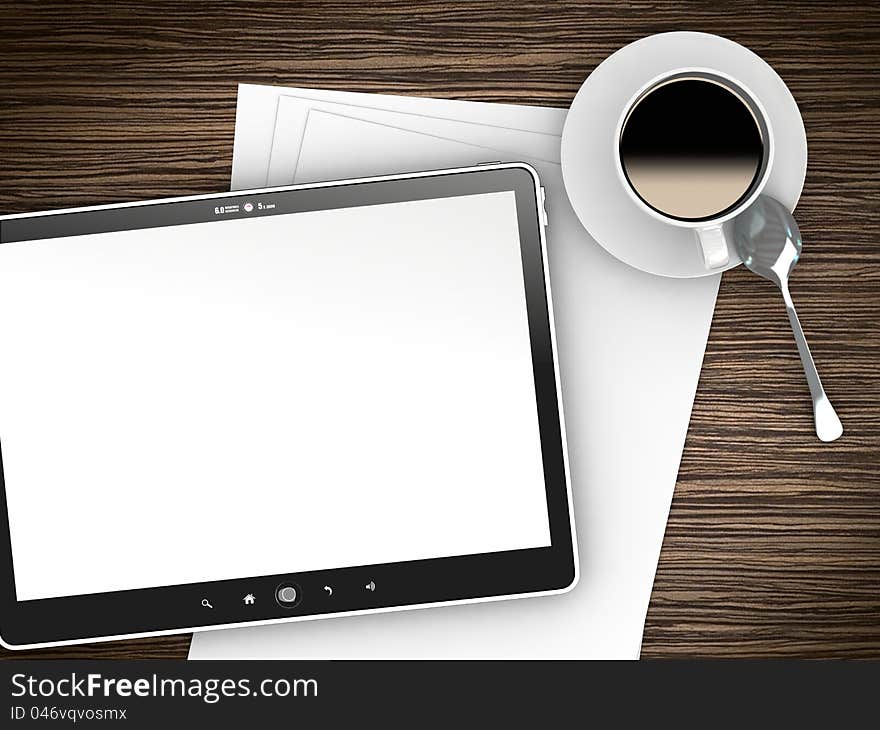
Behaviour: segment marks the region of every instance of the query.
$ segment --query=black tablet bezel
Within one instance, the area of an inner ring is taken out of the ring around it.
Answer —
[[[471,168],[183,198],[0,218],[0,244],[85,234],[379,204],[512,191],[516,200],[551,540],[550,547],[254,577],[25,601],[17,600],[0,444],[0,633],[4,646],[18,648],[289,620],[566,591],[577,581],[577,567],[561,412],[543,233],[543,206],[537,173],[525,163],[511,163]],[[293,607],[280,605],[274,596],[279,586],[290,583],[297,587],[299,599]],[[244,206],[258,198],[264,207],[247,212]],[[252,604],[244,603],[243,596],[250,593],[257,598]]]

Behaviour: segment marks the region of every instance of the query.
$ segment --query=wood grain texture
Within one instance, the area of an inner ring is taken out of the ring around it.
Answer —
[[[750,47],[773,65],[789,85],[803,112],[810,146],[809,174],[798,212],[806,249],[791,286],[813,354],[847,431],[840,442],[824,446],[813,436],[808,393],[778,292],[740,269],[724,275],[645,630],[643,656],[880,657],[880,180],[880,6],[866,3],[572,2],[263,2],[258,3],[2,2],[4,22],[0,28],[0,212],[14,212],[222,190],[229,182],[237,82],[254,82],[566,106],[582,81],[607,54],[645,34],[682,29],[719,33]],[[19,654],[34,657],[185,657],[189,638],[178,636]]]

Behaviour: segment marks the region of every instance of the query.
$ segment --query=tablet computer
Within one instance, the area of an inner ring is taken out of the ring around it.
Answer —
[[[576,582],[577,566],[544,234],[545,216],[538,174],[526,164],[515,163],[13,216],[0,218],[0,455],[3,464],[0,533],[0,637],[13,648],[306,619],[563,592]]]

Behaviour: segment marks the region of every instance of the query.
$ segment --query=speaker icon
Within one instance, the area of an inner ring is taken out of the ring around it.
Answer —
[[[365,589],[372,592],[375,591],[376,586],[375,582],[371,580],[370,582],[365,585]]]

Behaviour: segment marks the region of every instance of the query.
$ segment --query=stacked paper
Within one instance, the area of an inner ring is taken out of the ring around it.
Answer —
[[[642,632],[720,277],[683,280],[664,279],[636,271],[612,258],[582,229],[565,196],[559,163],[559,138],[566,112],[557,109],[243,85],[239,89],[232,187],[238,189],[465,165],[490,161],[524,160],[538,169],[547,192],[548,245],[581,569],[580,585],[563,596],[387,613],[196,634],[190,653],[191,658],[638,658]]]

